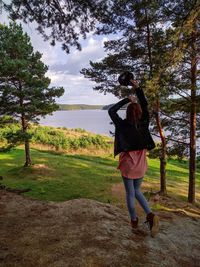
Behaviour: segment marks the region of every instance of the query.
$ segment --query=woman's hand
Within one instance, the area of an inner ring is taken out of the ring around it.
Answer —
[[[130,80],[130,81],[132,85],[133,89],[135,89],[139,87],[139,85],[138,81],[134,80]]]
[[[137,102],[137,98],[133,95],[132,95],[128,96],[128,97],[132,103],[136,103]]]

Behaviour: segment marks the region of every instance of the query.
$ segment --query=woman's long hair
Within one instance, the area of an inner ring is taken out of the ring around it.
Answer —
[[[129,123],[134,124],[137,128],[138,124],[139,120],[140,120],[142,115],[142,111],[141,106],[137,103],[131,103],[127,106],[126,113],[126,119]]]

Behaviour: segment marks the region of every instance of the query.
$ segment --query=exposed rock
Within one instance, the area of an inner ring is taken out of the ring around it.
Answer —
[[[199,239],[200,227],[200,220],[199,216],[191,217],[182,213],[164,212],[158,212],[161,220],[160,231],[156,238],[151,238],[148,230],[144,223],[144,217],[140,219],[139,229],[132,232],[127,212],[124,210],[109,204],[104,204],[93,200],[83,199],[78,199],[60,203],[48,203],[35,200],[1,190],[0,195],[1,204],[0,207],[0,266],[7,267],[41,267],[74,267],[78,266],[83,267],[138,267],[142,266],[149,267],[162,266],[177,267],[200,266],[200,243]]]

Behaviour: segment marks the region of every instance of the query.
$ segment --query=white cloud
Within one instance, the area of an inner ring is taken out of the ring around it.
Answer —
[[[65,56],[65,63],[59,62],[61,61],[56,60],[55,63],[50,66],[50,70],[57,72],[61,72],[61,71],[73,74],[79,74],[81,69],[89,66],[89,61],[97,61],[104,57],[105,55],[103,48],[102,42],[103,38],[99,40],[97,40],[92,37],[89,38],[89,39],[83,42],[82,46],[82,50],[80,51],[75,50],[70,53],[66,58]],[[59,50],[58,53],[56,54],[59,54]]]
[[[59,103],[76,104],[104,104],[104,105],[113,103],[117,101],[117,98],[110,94],[105,95],[96,91],[92,89],[95,84],[95,83],[90,81],[79,75],[70,74],[58,73],[54,74],[56,73],[49,72],[49,77],[51,77],[53,86],[62,86],[65,88],[65,92],[63,96],[59,99],[58,100]]]
[[[90,37],[89,39],[84,41],[82,45],[82,51],[75,50],[70,54],[65,57],[66,63],[61,63],[60,61],[56,61],[56,63],[50,66],[48,74],[52,81],[52,85],[57,86],[63,86],[65,89],[65,93],[63,97],[58,100],[59,103],[78,104],[109,104],[117,101],[118,99],[111,94],[105,95],[96,91],[92,89],[96,84],[85,78],[80,74],[80,70],[85,67],[89,67],[89,60],[96,61],[105,56],[103,48],[103,42],[109,39],[104,37],[96,39],[94,37]],[[56,53],[59,54],[59,49]]]

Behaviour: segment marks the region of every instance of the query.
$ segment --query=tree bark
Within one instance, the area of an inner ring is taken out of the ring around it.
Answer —
[[[30,166],[32,162],[31,163],[30,151],[29,140],[26,135],[27,133],[28,124],[26,120],[25,115],[23,110],[24,106],[24,102],[23,97],[20,97],[19,102],[20,100],[20,107],[22,108],[21,119],[21,123],[22,129],[24,136],[25,155],[25,160],[24,167],[26,167]],[[19,89],[21,93],[22,91],[22,86],[20,80],[19,82]]]
[[[27,130],[27,128],[28,126],[24,116],[23,114],[21,118],[22,126],[22,130],[25,136],[25,142],[24,140],[25,150],[25,162],[24,167],[30,166],[32,162],[31,163],[30,150],[29,141],[26,136]]]
[[[164,132],[162,128],[162,127],[159,114],[160,107],[159,106],[159,102],[157,99],[155,113],[156,122],[158,129],[161,141],[161,147],[160,164],[160,189],[159,193],[162,195],[167,195],[166,180],[166,163],[167,165],[166,156],[166,140]]]
[[[25,140],[25,161],[26,159],[24,166],[25,167],[30,166],[32,164],[30,155],[30,151],[29,140]]]
[[[195,181],[196,161],[196,90],[197,70],[197,60],[196,39],[196,30],[194,29],[192,33],[191,40],[192,38],[191,49],[191,97],[190,118],[190,149],[189,170],[189,179],[188,198],[188,202],[193,203],[195,202]]]
[[[160,165],[160,192],[158,192],[162,195],[167,195],[166,182],[166,163],[167,165],[166,158],[166,141],[164,133],[160,120],[160,114],[159,116],[160,111],[160,107],[159,100],[157,100],[156,103],[155,113],[156,123],[158,128],[162,146],[161,148]],[[146,25],[147,35],[147,42],[148,54],[150,71],[149,72],[149,80],[152,79],[153,75],[153,65],[152,58],[151,39],[151,32],[149,22],[147,9],[145,8]]]
[[[147,45],[148,51],[149,65],[150,69],[149,74],[149,80],[151,80],[153,75],[153,66],[152,59],[151,44],[151,33],[149,25],[148,16],[147,9],[145,8],[146,23],[147,35]]]

